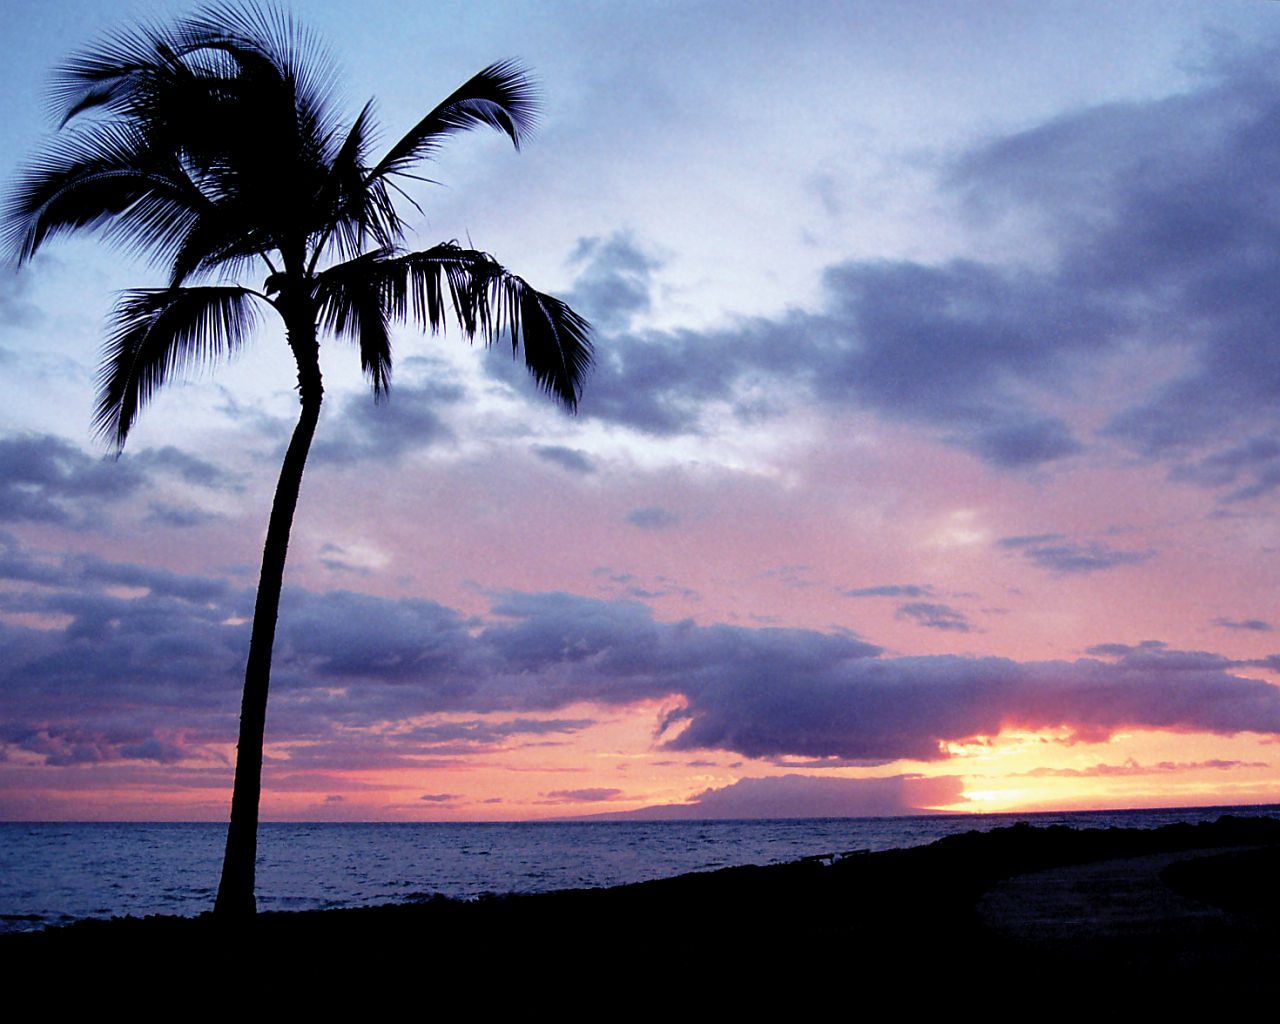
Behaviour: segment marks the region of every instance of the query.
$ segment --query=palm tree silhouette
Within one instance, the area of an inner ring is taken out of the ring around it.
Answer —
[[[265,309],[279,314],[296,364],[301,413],[284,457],[269,520],[246,669],[231,814],[216,913],[236,917],[254,913],[254,864],[269,672],[290,528],[323,394],[318,352],[322,332],[353,340],[376,399],[387,394],[392,368],[390,326],[408,321],[434,333],[453,318],[466,338],[508,339],[542,389],[573,411],[592,358],[589,325],[565,304],[535,290],[484,253],[448,243],[415,253],[399,248],[406,226],[394,204],[413,168],[455,133],[483,126],[500,130],[518,147],[535,120],[535,94],[522,68],[510,62],[491,65],[456,90],[374,163],[367,155],[373,127],[370,103],[347,125],[334,114],[331,71],[313,37],[284,13],[247,5],[209,6],[170,27],[147,26],[119,33],[71,59],[56,77],[54,95],[62,120],[55,138],[19,179],[5,210],[10,251],[24,263],[50,238],[64,232],[99,229],[107,240],[167,267],[168,286],[124,292],[111,315],[97,382],[96,431],[121,451],[139,410],[159,387],[192,366],[217,362],[242,347]],[[261,289],[226,282],[257,267],[268,274]]]

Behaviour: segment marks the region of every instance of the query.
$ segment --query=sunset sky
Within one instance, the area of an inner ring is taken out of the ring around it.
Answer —
[[[597,362],[576,418],[551,405],[504,352],[401,331],[391,400],[375,406],[349,343],[325,342],[326,402],[296,516],[275,652],[262,816],[279,820],[506,820],[635,812],[688,817],[848,815],[1280,802],[1280,3],[1223,0],[720,2],[299,2],[291,8],[329,44],[352,117],[372,95],[387,146],[480,67],[518,57],[540,80],[544,117],[522,152],[495,133],[458,136],[425,172],[411,247],[457,238],[570,303],[596,325]],[[54,242],[20,272],[0,271],[0,819],[226,819],[251,602],[276,472],[297,411],[292,359],[274,323],[235,361],[171,387],[145,411],[118,461],[90,433],[98,350],[116,291],[164,283],[162,273],[89,237]],[[75,49],[141,16],[169,19],[189,4],[10,0],[0,16],[2,187],[49,136],[47,73]]]

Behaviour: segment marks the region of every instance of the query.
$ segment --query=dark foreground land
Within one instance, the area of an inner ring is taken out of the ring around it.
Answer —
[[[953,836],[921,848],[807,860],[788,865],[730,869],[614,888],[321,912],[263,914],[246,926],[228,927],[206,917],[95,920],[41,933],[0,937],[0,964],[17,986],[54,968],[62,979],[131,985],[131,991],[167,990],[231,997],[240,985],[261,995],[333,992],[335,996],[424,985],[534,1004],[593,995],[647,1016],[674,1001],[740,1007],[759,999],[773,1005],[846,1007],[876,992],[891,994],[897,1006],[946,999],[992,1008],[1009,998],[1049,999],[1060,1011],[1101,998],[1147,1004],[1207,1000],[1226,1006],[1280,993],[1280,819],[1225,816],[1212,823],[1146,830],[1015,827]]]

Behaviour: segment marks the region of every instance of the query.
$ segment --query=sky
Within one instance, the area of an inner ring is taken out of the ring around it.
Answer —
[[[539,131],[518,153],[497,133],[453,138],[414,195],[412,248],[452,239],[483,250],[594,322],[597,360],[575,417],[548,402],[506,352],[400,331],[390,400],[375,405],[348,343],[323,342],[326,402],[296,513],[275,650],[261,810],[265,820],[514,820],[607,814],[689,818],[867,815],[1280,802],[1280,345],[1280,4],[1224,0],[720,2],[361,3],[293,5],[331,51],[352,116],[373,96],[385,146],[482,66],[516,57],[535,72],[543,101]],[[54,241],[22,269],[0,268],[0,819],[225,821],[257,568],[278,465],[298,410],[291,359],[279,328],[267,322],[237,359],[172,385],[145,410],[118,460],[90,430],[99,347],[116,292],[163,282],[160,271],[88,237]],[[0,16],[1,187],[51,138],[46,89],[52,68],[108,30],[190,11],[187,4],[9,0]]]

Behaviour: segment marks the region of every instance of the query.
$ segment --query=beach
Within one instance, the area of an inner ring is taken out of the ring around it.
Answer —
[[[1280,820],[1225,815],[1214,822],[1149,829],[1010,826],[984,833],[968,832],[913,849],[812,857],[790,864],[725,869],[630,885],[462,901],[440,898],[400,905],[316,912],[259,914],[250,924],[227,926],[208,917],[89,920],[64,928],[0,937],[0,955],[17,976],[55,963],[82,976],[117,977],[144,968],[167,985],[200,984],[214,965],[257,964],[257,971],[286,971],[312,978],[430,976],[473,984],[501,976],[599,985],[603,979],[713,978],[731,970],[739,985],[721,994],[736,1001],[748,990],[773,999],[839,978],[844,985],[907,988],[920,997],[963,986],[1006,993],[1065,989],[1074,996],[1191,997],[1280,993]]]

